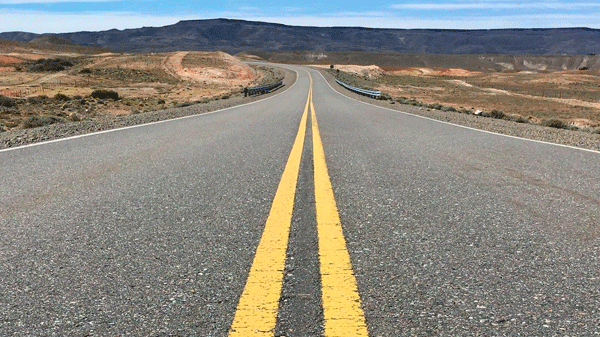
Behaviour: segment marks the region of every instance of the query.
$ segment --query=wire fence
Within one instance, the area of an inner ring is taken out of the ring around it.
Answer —
[[[34,86],[36,87],[31,87],[15,89],[8,89],[0,90],[0,95],[6,96],[8,97],[19,98],[26,97],[36,93],[43,92],[47,90],[47,87],[43,86]]]

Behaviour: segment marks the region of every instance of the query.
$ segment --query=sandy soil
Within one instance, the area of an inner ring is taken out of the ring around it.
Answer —
[[[296,74],[288,70],[271,68],[271,75],[267,75],[265,79],[271,79],[272,74],[283,78],[284,88],[267,94],[245,97],[240,93],[233,95],[228,99],[204,100],[191,105],[173,106],[163,105],[162,109],[125,115],[99,114],[91,118],[69,123],[58,123],[45,126],[27,129],[16,129],[6,132],[0,132],[0,149],[70,136],[146,123],[213,111],[263,99],[269,96],[276,95],[283,90],[291,87],[296,80]],[[89,103],[89,108],[96,108],[101,103],[97,100],[86,99]],[[102,104],[107,106],[116,103],[106,99]],[[137,103],[150,104],[150,99],[137,101]],[[73,101],[59,104],[71,106]],[[130,103],[136,102],[129,100],[123,100]],[[261,76],[262,71],[258,71]]]
[[[24,62],[24,60],[11,56],[4,55],[0,55],[0,63],[16,64]]]
[[[463,69],[455,68],[402,68],[404,69],[394,70],[388,71],[389,74],[398,75],[416,75],[414,76],[422,75],[445,76],[472,76],[481,75],[481,72],[471,71]]]
[[[374,79],[382,75],[384,72],[379,66],[373,65],[366,65],[368,66],[360,65],[335,65],[335,69],[342,71],[359,75],[370,79]],[[323,65],[311,65],[314,67],[325,69],[329,69],[329,66]]]
[[[600,128],[600,73],[596,71],[574,71],[536,72],[532,71],[490,72],[477,72],[453,68],[421,68],[392,69],[375,78],[369,83],[362,83],[363,87],[375,88],[396,98],[402,97],[415,99],[428,104],[440,104],[457,109],[465,109],[486,111],[499,110],[508,115],[521,116],[535,122],[554,119],[559,119],[573,126],[581,128]]]
[[[220,52],[207,53],[191,52],[177,52],[167,57],[164,63],[165,70],[172,75],[185,80],[199,82],[208,82],[222,85],[247,86],[256,79],[256,75],[252,68],[230,55]],[[217,60],[221,63],[219,67],[207,65],[205,61],[211,58]],[[188,61],[192,66],[183,67],[184,60]]]
[[[592,102],[575,99],[567,99],[548,97],[544,97],[513,92],[506,90],[491,88],[484,88],[478,87],[461,80],[448,80],[449,83],[453,83],[462,86],[479,89],[495,95],[502,95],[532,99],[543,101],[559,103],[576,107],[588,107],[600,110],[600,102]],[[580,127],[596,127],[600,125],[600,121],[592,121],[588,119],[578,118],[573,118],[571,121],[573,125]],[[576,83],[579,81],[570,80],[566,77],[562,82],[560,77],[555,79],[543,81],[544,80],[535,80],[539,83],[561,83],[565,84],[572,83]]]
[[[468,114],[449,111],[445,111],[419,106],[401,104],[391,100],[376,100],[359,95],[349,91],[335,83],[330,73],[325,73],[326,78],[332,87],[341,93],[358,100],[388,108],[423,116],[451,123],[508,135],[573,146],[595,150],[600,150],[600,134],[587,132],[553,128],[529,123],[517,123],[513,121],[501,119],[489,118]]]
[[[137,114],[209,100],[216,100],[234,95],[239,95],[243,87],[252,85],[265,80],[273,80],[274,74],[264,69],[254,69],[233,56],[220,52],[183,52],[140,54],[122,54],[106,53],[98,55],[80,55],[70,59],[75,66],[59,72],[29,72],[25,61],[43,58],[56,58],[62,54],[52,52],[26,53],[13,52],[0,54],[3,64],[18,64],[24,70],[18,71],[12,66],[2,66],[0,80],[0,94],[17,100],[15,106],[0,106],[0,127],[4,130],[14,130],[22,127],[24,122],[32,116],[51,115],[74,120],[85,120],[101,115]],[[108,100],[104,102],[86,99],[96,89],[116,90],[122,99],[117,101]],[[61,99],[52,99],[60,94],[68,97],[66,102]]]

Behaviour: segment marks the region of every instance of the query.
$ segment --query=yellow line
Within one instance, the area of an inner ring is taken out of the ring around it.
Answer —
[[[252,336],[273,336],[274,332],[281,291],[289,233],[293,210],[295,194],[306,131],[307,118],[312,91],[312,78],[311,81],[309,95],[296,138],[276,192],[266,224],[250,270],[246,285],[240,298],[233,322],[229,332],[229,336],[247,337]]]
[[[345,240],[326,164],[324,151],[320,135],[314,107],[311,94],[310,106],[311,110],[313,145],[315,198],[318,232],[319,255],[322,289],[322,301],[324,313],[324,337],[331,337],[368,336],[367,328],[359,297],[357,286]]]

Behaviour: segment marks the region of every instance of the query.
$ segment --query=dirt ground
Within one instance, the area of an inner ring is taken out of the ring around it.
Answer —
[[[388,67],[384,70],[376,66],[336,65],[336,69],[343,73],[352,73],[354,84],[363,87],[378,89],[395,99],[414,100],[429,104],[438,104],[458,110],[462,109],[488,111],[496,110],[511,116],[520,116],[536,123],[555,119],[559,119],[570,125],[580,128],[600,128],[600,70],[577,70],[544,72],[522,71],[490,72],[471,71],[458,68],[427,68],[423,67],[397,68]]]
[[[244,87],[262,84],[279,79],[283,75],[263,67],[251,67],[232,56],[221,52],[182,52],[145,54],[141,55],[104,53],[94,55],[37,50],[4,50],[0,50],[0,82],[0,131],[31,127],[36,124],[83,120],[103,115],[136,114],[211,100],[221,99],[240,94]],[[58,58],[73,64],[65,69],[48,71],[36,71],[36,63]],[[120,100],[90,98],[90,94],[96,90],[111,90],[118,93]],[[43,122],[28,123],[38,117],[44,117]]]

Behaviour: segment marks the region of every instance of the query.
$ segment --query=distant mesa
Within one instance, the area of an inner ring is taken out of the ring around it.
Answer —
[[[432,29],[389,29],[350,27],[314,27],[292,26],[271,23],[221,19],[183,21],[163,27],[145,27],[136,29],[112,30],[93,32],[79,32],[51,35],[47,34],[41,35],[23,32],[12,32],[0,33],[0,37],[8,40],[29,42],[44,38],[45,43],[68,43],[64,39],[80,45],[99,47],[116,51],[136,53],[187,50],[213,51],[218,50],[233,54],[245,51],[331,51],[380,52],[410,54],[478,54],[531,55],[582,55],[597,54],[600,49],[600,30],[584,28],[533,29],[454,30]],[[62,38],[62,42],[50,38]]]

